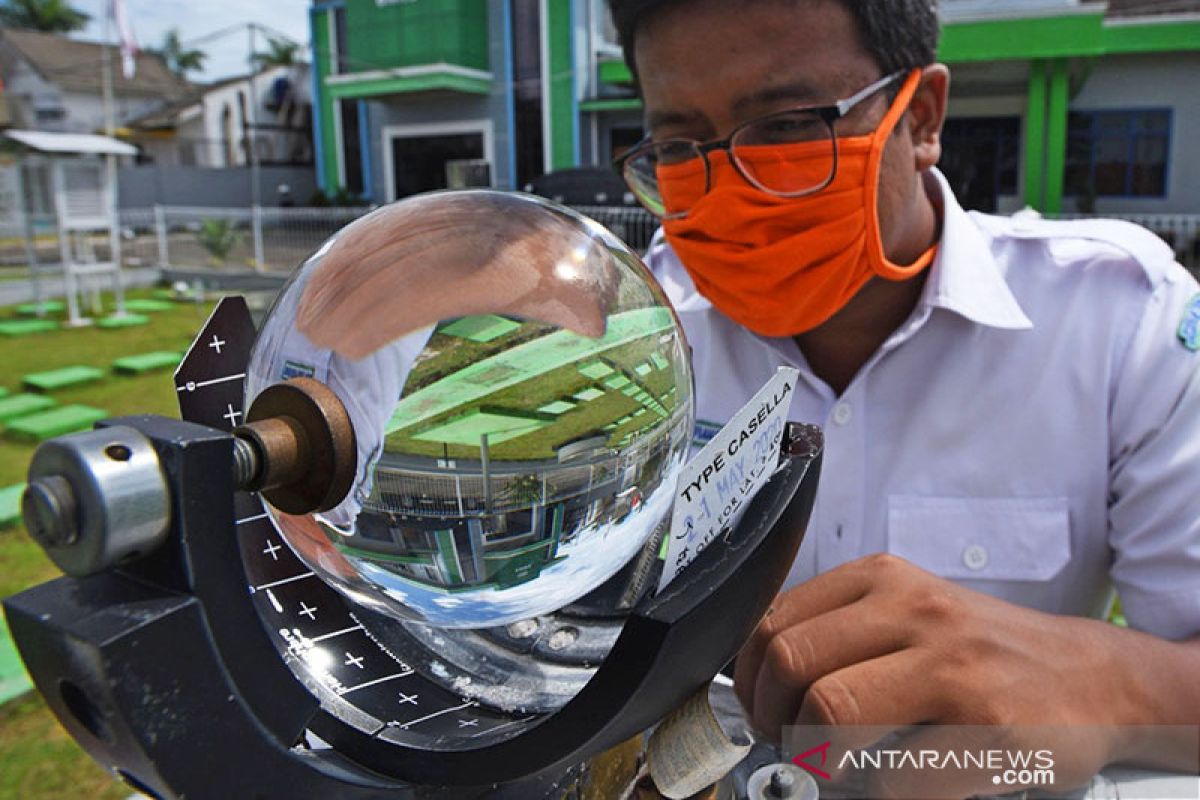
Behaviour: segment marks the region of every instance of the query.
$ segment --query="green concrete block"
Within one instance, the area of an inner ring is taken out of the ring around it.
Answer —
[[[175,303],[169,301],[164,299],[134,298],[125,301],[125,309],[129,312],[140,312],[144,313],[153,312],[158,312],[170,310],[176,307]]]
[[[8,389],[0,386],[0,399],[7,397],[10,393]]]
[[[26,672],[16,649],[10,637],[4,617],[0,614],[0,705],[31,690],[32,684]]]
[[[557,400],[549,404],[543,406],[538,409],[539,412],[555,415],[560,415],[575,408],[575,403],[563,400]]]
[[[10,438],[23,440],[41,441],[68,433],[89,429],[98,421],[107,417],[109,412],[88,406],[73,404],[59,407],[40,413],[22,417],[8,424],[6,432]]]
[[[46,410],[57,405],[56,401],[51,398],[41,395],[23,393],[0,399],[0,423],[6,423],[11,420]]]
[[[593,380],[599,380],[612,374],[614,370],[602,361],[594,361],[586,365],[579,367],[578,371],[585,376]]]
[[[105,376],[105,372],[101,369],[88,366],[76,365],[53,370],[23,376],[22,383],[26,388],[41,391],[50,391],[99,380]]]
[[[62,314],[65,310],[65,305],[62,301],[56,300],[46,300],[39,303],[35,302],[18,305],[16,309],[18,314],[22,316],[37,316],[41,314]]]
[[[0,527],[11,525],[21,520],[21,498],[25,487],[24,483],[0,488]]]
[[[127,313],[124,315],[113,315],[97,321],[96,326],[105,329],[119,329],[149,324],[150,318],[144,315]]]
[[[604,395],[604,391],[594,387],[590,387],[571,395],[576,399],[582,402],[588,402],[599,398]]]
[[[630,380],[623,375],[617,374],[603,381],[603,384],[608,387],[614,389],[620,389],[630,384]]]
[[[38,333],[56,330],[60,327],[59,323],[51,320],[39,319],[32,319],[28,320],[10,320],[0,321],[0,335],[11,337],[18,337]]]
[[[482,343],[493,340],[513,331],[520,327],[520,323],[494,315],[479,315],[462,318],[440,328],[438,332],[447,335]]]
[[[113,368],[117,373],[135,375],[159,369],[178,367],[181,357],[179,353],[168,351],[156,351],[143,354],[127,356],[116,359],[113,363]]]

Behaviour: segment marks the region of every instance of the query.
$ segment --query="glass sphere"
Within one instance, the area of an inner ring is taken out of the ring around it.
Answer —
[[[379,209],[343,228],[302,265],[283,290],[261,327],[247,376],[247,403],[270,384],[305,375],[326,383],[345,404],[354,427],[359,460],[351,493],[331,511],[302,517],[269,509],[283,538],[303,562],[353,602],[400,619],[455,629],[506,625],[563,608],[608,580],[664,530],[692,428],[692,381],[685,336],[665,296],[635,253],[600,225],[566,208],[532,196],[490,191],[458,191],[419,195]]]

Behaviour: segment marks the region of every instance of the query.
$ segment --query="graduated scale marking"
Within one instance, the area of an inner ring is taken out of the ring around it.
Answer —
[[[410,727],[442,715],[471,707],[479,706],[477,702],[469,700],[460,705],[446,708],[401,724],[395,726],[406,730]]]
[[[375,685],[399,678],[407,677],[413,674],[415,670],[407,668],[400,672],[379,678],[349,687],[342,687],[335,689],[337,695],[342,696],[360,689]]]
[[[251,586],[250,589],[251,594],[303,579],[313,577],[314,573],[310,571],[304,573],[275,581],[258,586]]]
[[[203,381],[188,381],[181,385],[177,386],[177,392],[193,392],[197,389],[212,385],[245,378],[246,373],[241,373]]]

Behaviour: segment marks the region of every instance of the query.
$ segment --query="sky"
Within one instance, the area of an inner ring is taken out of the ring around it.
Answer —
[[[228,27],[254,22],[272,29],[302,44],[307,52],[309,0],[124,0],[127,14],[139,45],[144,48],[160,46],[167,31],[176,27],[185,46]],[[208,53],[203,73],[189,73],[190,80],[206,82],[248,72],[249,33],[244,27],[193,46]],[[90,23],[76,38],[100,42],[104,33],[104,17],[110,0],[72,0],[72,6],[92,16]],[[257,47],[264,51],[267,45],[260,34]],[[116,27],[112,25],[110,41],[116,41]]]

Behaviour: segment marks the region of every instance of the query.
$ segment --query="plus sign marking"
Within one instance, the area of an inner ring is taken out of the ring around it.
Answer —
[[[212,340],[208,345],[211,348],[215,350],[217,354],[221,354],[221,347],[225,345],[226,341],[222,340],[216,335],[214,333]]]
[[[267,547],[262,552],[270,556],[274,561],[278,561],[277,552],[283,549],[282,547],[267,539]]]
[[[232,404],[227,404],[227,413],[222,417],[230,421],[230,425],[236,425],[238,417],[242,416],[242,412],[234,409]]]
[[[306,616],[311,620],[315,621],[317,607],[308,607],[305,602],[301,601],[299,615]]]
[[[361,657],[352,655],[347,651],[345,666],[349,666],[353,665],[359,669],[364,669],[363,664],[364,659]]]
[[[402,692],[399,693],[399,704],[408,704],[417,705],[417,701],[419,697],[419,694],[408,695]]]

